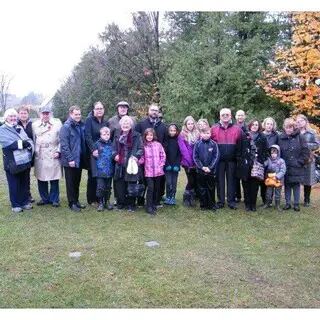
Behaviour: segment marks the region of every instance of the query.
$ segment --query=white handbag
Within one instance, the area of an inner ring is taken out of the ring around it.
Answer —
[[[134,175],[138,173],[138,165],[136,161],[135,161],[133,157],[130,157],[128,161],[127,169],[126,170],[128,174],[132,174]]]

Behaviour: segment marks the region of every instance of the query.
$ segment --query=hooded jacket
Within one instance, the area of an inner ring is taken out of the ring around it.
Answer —
[[[269,156],[267,161],[266,162],[266,167],[267,173],[276,173],[276,178],[280,180],[281,180],[282,185],[284,182],[284,178],[286,171],[286,165],[285,161],[281,158],[281,154],[280,147],[277,145],[273,145],[268,148],[269,153]],[[278,150],[278,154],[276,159],[273,159],[271,156],[271,148],[275,148]]]
[[[166,153],[166,167],[169,166],[173,167],[176,166],[180,168],[181,156],[181,154],[178,143],[178,135],[173,137],[169,136],[169,135],[168,131],[170,126],[175,126],[178,133],[179,132],[179,128],[178,127],[175,123],[171,123],[167,125],[167,133],[164,144],[164,148]]]

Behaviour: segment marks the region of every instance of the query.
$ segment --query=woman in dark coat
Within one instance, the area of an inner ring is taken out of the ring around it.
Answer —
[[[107,121],[104,117],[104,112],[105,110],[103,104],[99,101],[93,104],[92,110],[89,114],[85,121],[85,138],[89,155],[88,154],[89,162],[88,174],[87,187],[87,191],[86,193],[87,197],[87,201],[89,205],[98,206],[98,200],[96,196],[97,183],[96,180],[97,175],[96,170],[96,164],[95,159],[98,155],[98,151],[95,144],[100,138],[100,128],[108,126]]]
[[[112,149],[112,156],[116,163],[115,167],[114,182],[115,192],[117,195],[117,203],[116,210],[119,211],[126,206],[129,211],[134,212],[136,208],[135,205],[135,198],[128,195],[128,186],[131,184],[136,184],[141,178],[138,170],[138,174],[130,174],[127,172],[128,162],[131,156],[138,165],[138,160],[142,157],[144,150],[142,139],[140,134],[132,129],[133,123],[132,119],[128,116],[124,116],[119,120],[120,128],[115,131]]]
[[[286,163],[287,169],[285,177],[285,196],[286,204],[284,210],[288,210],[291,209],[291,191],[293,191],[294,203],[294,211],[300,211],[299,203],[300,201],[300,184],[302,184],[304,180],[305,170],[304,166],[310,155],[310,151],[307,143],[303,135],[302,135],[297,127],[296,121],[292,118],[288,118],[284,120],[283,127],[284,131],[279,136],[279,146],[281,150],[281,154]]]
[[[34,145],[32,139],[29,138],[23,128],[17,124],[18,120],[18,114],[16,110],[12,108],[5,110],[4,117],[5,123],[0,128],[0,142],[2,146],[3,160],[3,164],[8,184],[10,200],[13,212],[18,213],[24,210],[29,210],[33,208],[29,203],[28,184],[29,183],[32,155],[34,151]]]
[[[304,206],[309,207],[310,205],[310,201],[311,189],[312,185],[316,184],[317,182],[315,170],[316,170],[314,157],[311,154],[309,163],[305,164],[304,169],[305,167],[305,173],[303,181],[304,189]],[[311,153],[319,148],[319,141],[317,136],[315,132],[310,128],[308,119],[303,115],[301,114],[297,116],[297,125],[299,129],[301,134],[304,136]]]
[[[237,147],[237,160],[236,177],[244,180],[244,199],[246,211],[256,211],[256,204],[258,191],[260,183],[258,179],[251,177],[251,171],[255,160],[262,164],[266,161],[268,156],[267,150],[267,141],[265,136],[261,132],[261,125],[259,121],[253,118],[248,124],[248,131],[242,134],[242,138],[239,143]]]

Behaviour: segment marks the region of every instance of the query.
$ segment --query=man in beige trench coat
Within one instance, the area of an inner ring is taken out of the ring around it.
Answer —
[[[52,119],[51,107],[45,106],[41,108],[40,119],[36,121],[32,124],[33,134],[33,138],[35,146],[34,173],[38,181],[38,188],[41,199],[36,205],[45,205],[50,204],[54,207],[60,207],[59,198],[59,180],[62,176],[62,167],[60,161],[60,142],[59,135],[62,124],[60,120],[56,119]],[[50,191],[48,190],[50,181]]]

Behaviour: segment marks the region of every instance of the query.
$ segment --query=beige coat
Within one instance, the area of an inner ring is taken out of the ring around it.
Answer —
[[[45,128],[40,119],[32,123],[34,144],[35,146],[34,173],[37,179],[41,181],[46,181],[57,180],[62,178],[62,168],[59,157],[56,159],[52,157],[56,152],[60,152],[60,141],[59,136],[60,130],[62,125],[60,120],[56,119],[51,119]]]

